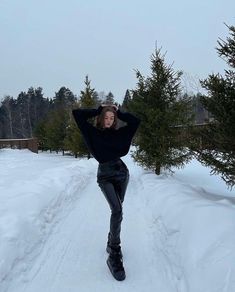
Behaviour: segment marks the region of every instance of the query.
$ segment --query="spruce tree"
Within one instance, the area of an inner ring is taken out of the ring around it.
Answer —
[[[69,124],[67,129],[67,133],[65,139],[65,149],[70,151],[75,157],[75,158],[84,156],[89,154],[88,153],[87,148],[82,137],[81,133],[78,129],[76,124],[75,124],[74,120],[71,120]]]
[[[87,148],[81,133],[80,131],[75,124],[74,119],[71,118],[69,125],[69,131],[67,136],[66,137],[67,145],[70,145],[70,149],[76,157],[78,156],[82,156],[86,155],[89,159],[91,156]],[[85,89],[81,91],[80,99],[79,102],[79,106],[82,108],[92,108],[97,107],[98,103],[99,103],[98,96],[98,95],[94,88],[91,88],[91,82],[88,78],[88,76],[86,76],[85,81]],[[74,107],[78,107],[78,103],[77,105]]]
[[[64,150],[66,150],[66,146],[65,141],[69,124],[69,116],[76,99],[72,92],[66,87],[61,87],[57,93],[56,91],[52,106],[53,110],[50,111],[47,117],[45,143],[46,147],[57,152],[62,150],[64,155]]]
[[[224,72],[224,77],[220,74],[210,74],[207,79],[201,81],[202,86],[207,90],[207,95],[202,96],[201,101],[203,105],[212,116],[209,126],[204,130],[203,135],[207,146],[197,150],[197,157],[202,163],[212,168],[212,174],[219,174],[229,187],[233,187],[235,184],[235,27],[233,26],[228,27],[230,36],[225,41],[220,39],[218,41],[217,53],[227,63],[228,67]]]
[[[102,102],[102,101],[99,97],[99,95],[97,91],[94,91],[93,94],[93,98],[95,102],[95,107],[99,107],[99,106]]]
[[[131,96],[129,91],[127,88],[123,101],[122,106],[121,106],[124,111],[127,111],[128,109],[129,102],[131,101]]]
[[[60,88],[58,92],[55,93],[55,97],[53,99],[53,105],[54,109],[59,109],[63,108],[66,109],[70,109],[72,108],[74,103],[76,102],[76,98],[72,91],[70,89],[63,86],[63,87]]]
[[[46,120],[39,122],[34,130],[34,136],[37,137],[38,141],[38,146],[39,150],[40,150],[44,151],[49,149],[49,145],[47,145],[47,140],[46,133],[47,135],[46,128],[47,124]]]
[[[133,156],[142,166],[154,170],[156,174],[160,174],[162,168],[171,170],[172,167],[182,167],[189,159],[189,152],[185,146],[186,142],[179,138],[179,130],[176,126],[185,125],[189,122],[188,107],[188,101],[180,97],[181,93],[180,86],[180,82],[181,72],[175,72],[171,65],[167,65],[165,61],[165,55],[162,55],[160,49],[156,49],[155,53],[151,57],[151,75],[145,78],[137,69],[136,75],[138,80],[136,89],[132,91],[133,97],[129,103],[128,108],[141,118],[141,122],[135,142],[136,146],[136,150]]]
[[[91,81],[88,79],[88,75],[87,75],[84,82],[85,84],[85,88],[82,92],[81,90],[80,99],[80,103],[81,107],[88,108],[92,108],[96,106],[97,102],[97,94],[94,88],[91,88],[91,84],[90,86]]]
[[[55,110],[51,112],[48,118],[46,128],[46,144],[49,149],[57,152],[62,150],[64,155],[65,146],[65,143],[66,131],[68,124],[68,113],[65,109],[61,109],[59,110]]]

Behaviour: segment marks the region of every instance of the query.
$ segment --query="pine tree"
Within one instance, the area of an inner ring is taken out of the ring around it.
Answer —
[[[171,169],[172,166],[181,167],[189,160],[189,153],[185,146],[185,141],[179,138],[179,130],[175,127],[179,125],[184,125],[189,122],[188,109],[188,101],[180,97],[181,92],[180,87],[180,82],[181,72],[174,72],[173,68],[165,63],[165,56],[161,54],[161,50],[156,49],[155,53],[151,57],[151,76],[145,78],[138,70],[136,74],[138,80],[136,88],[133,92],[133,97],[128,106],[130,110],[140,117],[141,123],[135,142],[136,146],[136,150],[133,156],[141,165],[154,170],[156,174],[160,174],[161,169]]]
[[[74,104],[75,104],[76,99],[73,93],[69,89],[65,87],[61,87],[58,92],[56,92],[53,100],[52,107],[54,109],[49,112],[46,121],[46,126],[45,131],[46,135],[44,141],[44,145],[48,148],[57,152],[62,150],[64,155],[64,150],[66,150],[66,138],[69,125],[70,118],[70,113]]]
[[[35,128],[34,131],[34,136],[37,137],[38,141],[38,148],[43,151],[50,149],[49,146],[48,144],[47,146],[47,138],[46,134],[47,134],[46,130],[47,122],[48,121],[44,120],[40,122],[39,122]]]
[[[99,106],[102,102],[102,101],[99,97],[99,95],[97,91],[94,91],[93,94],[93,98],[95,102],[95,107],[98,108]]]
[[[123,110],[126,111],[128,110],[128,106],[131,100],[131,96],[129,90],[127,89],[123,100],[122,107]]]
[[[80,101],[80,103],[81,107],[88,108],[92,108],[96,106],[97,102],[97,94],[94,88],[91,88],[91,84],[90,86],[91,81],[88,78],[88,74],[85,78],[85,88],[82,92],[81,90]]]
[[[0,107],[0,139],[4,139],[5,137],[4,120],[4,116],[3,109],[4,108]]]
[[[75,123],[73,118],[71,117],[69,122],[68,129],[65,141],[66,146],[70,149],[75,156],[75,157],[80,156],[84,156],[86,155],[89,159],[90,158],[90,154],[87,148],[81,133],[79,129],[77,127]],[[74,106],[75,108],[79,106],[83,108],[93,108],[97,106],[98,106],[99,102],[98,95],[94,88],[91,88],[91,82],[88,78],[88,76],[86,76],[85,81],[85,89],[81,91],[81,93],[79,103]]]
[[[30,137],[32,137],[37,124],[43,120],[48,112],[49,109],[47,105],[47,100],[43,98],[43,94],[42,89],[41,87],[36,88],[30,87],[26,95],[26,109],[27,109],[26,113],[27,113],[29,129],[30,133]]]
[[[46,145],[49,149],[57,152],[62,150],[64,155],[65,145],[66,129],[67,129],[69,117],[68,119],[68,113],[63,107],[62,109],[58,109],[51,112],[47,120],[46,131]]]
[[[71,151],[71,153],[76,157],[74,158],[81,157],[88,155],[87,147],[86,146],[82,137],[81,133],[78,129],[73,119],[71,119],[67,128],[67,133],[65,139],[65,149]]]
[[[17,98],[17,112],[18,110],[17,123],[15,127],[14,127],[19,138],[25,138],[30,137],[30,124],[29,120],[31,119],[30,115],[30,111],[29,107],[30,101],[29,94],[28,96],[27,92],[21,91]]]
[[[228,27],[230,35],[225,41],[219,39],[217,50],[219,56],[226,62],[230,69],[225,69],[224,76],[217,74],[210,74],[207,79],[201,81],[202,86],[207,90],[207,94],[201,98],[201,101],[204,106],[212,116],[209,127],[203,133],[206,143],[210,147],[205,147],[205,149],[198,149],[197,154],[199,160],[204,164],[212,168],[212,174],[219,174],[229,187],[233,187],[235,184],[235,27],[233,26]]]
[[[114,104],[115,103],[114,96],[112,93],[113,92],[109,92],[106,96],[104,100],[104,104]]]
[[[1,108],[2,110],[2,121],[4,126],[4,130],[6,138],[15,138],[14,135],[14,101],[13,97],[7,96],[5,96],[2,102]]]
[[[72,91],[70,89],[63,86],[63,87],[60,88],[58,92],[55,93],[55,98],[54,96],[53,102],[54,108],[59,109],[63,108],[66,109],[71,109],[73,105],[76,101],[76,98]]]

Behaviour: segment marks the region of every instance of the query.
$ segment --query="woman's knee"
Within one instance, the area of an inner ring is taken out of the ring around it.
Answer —
[[[117,219],[122,220],[123,216],[123,213],[122,208],[117,209],[111,210],[111,213],[112,217]]]

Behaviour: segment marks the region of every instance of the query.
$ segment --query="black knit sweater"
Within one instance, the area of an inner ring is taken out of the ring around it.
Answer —
[[[130,113],[124,113],[117,109],[117,117],[121,120],[127,123],[127,125],[116,130],[111,128],[99,129],[93,126],[92,124],[88,122],[88,119],[96,116],[100,114],[102,110],[102,105],[97,109],[77,109],[72,111],[73,115],[78,126],[81,131],[88,148],[91,153],[98,162],[102,163],[116,159],[126,155],[128,153],[131,143],[133,137],[141,121]]]

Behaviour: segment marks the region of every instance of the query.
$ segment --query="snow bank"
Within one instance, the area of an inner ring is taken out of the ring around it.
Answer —
[[[73,203],[82,192],[92,172],[92,163],[84,160],[79,163],[70,157],[64,157],[56,155],[48,157],[46,154],[35,154],[27,150],[16,150],[4,149],[0,151],[0,250],[0,283],[12,276],[10,273],[12,269],[17,270],[19,262],[21,263],[19,273],[23,269],[27,269],[22,264],[27,256],[32,256],[32,252],[39,252],[45,240],[52,230],[52,227],[61,216],[65,216],[68,211],[67,209],[72,207]],[[90,170],[86,168],[90,163]]]
[[[184,169],[176,172],[171,178],[164,175],[157,177],[149,172],[139,171],[139,180],[142,187],[142,198],[145,203],[145,207],[149,210],[149,220],[153,225],[153,231],[156,241],[156,248],[160,250],[166,261],[171,263],[172,269],[176,276],[176,285],[179,292],[196,292],[235,291],[235,205],[234,193],[227,190],[225,184],[217,177],[209,175],[209,169],[204,168],[197,161],[193,161]],[[160,262],[164,262],[163,258]]]

